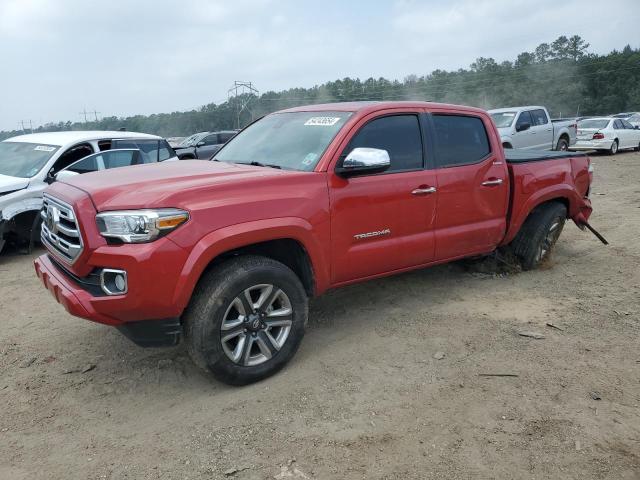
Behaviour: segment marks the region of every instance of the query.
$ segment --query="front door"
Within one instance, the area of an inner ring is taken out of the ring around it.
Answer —
[[[331,230],[332,244],[332,282],[336,284],[389,272],[407,267],[428,263],[433,259],[434,250],[433,231],[436,198],[435,172],[424,169],[423,146],[419,113],[395,113],[364,119],[341,155],[339,162],[354,148],[361,147],[384,149],[390,154],[391,166],[386,172],[343,179],[330,171]]]
[[[535,147],[536,143],[536,133],[532,129],[533,123],[533,119],[528,111],[522,111],[519,115],[516,121],[514,133],[512,135],[512,144],[513,148],[524,149],[530,149]],[[529,124],[529,128],[525,130],[520,130],[523,126]]]
[[[496,150],[492,150],[486,130],[491,127],[488,119],[467,115],[433,114],[431,118],[435,140],[435,157],[438,188],[435,227],[435,259],[439,261],[490,252],[497,246],[505,235],[509,188],[508,169]]]

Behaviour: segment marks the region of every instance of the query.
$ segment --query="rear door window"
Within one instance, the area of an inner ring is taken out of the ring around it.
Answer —
[[[482,161],[491,151],[490,144],[484,124],[481,118],[472,116],[452,115],[436,115],[433,118],[435,137],[436,165],[441,168],[472,164]]]
[[[389,154],[391,165],[385,173],[423,169],[423,151],[419,120],[416,115],[410,115],[397,115],[378,118],[369,122],[358,131],[351,141],[344,153],[345,156],[355,148],[374,148],[386,150]]]
[[[544,110],[540,109],[535,109],[537,110],[532,110],[530,113],[533,121],[532,125],[538,126],[542,125],[546,125],[548,122],[548,118]]]
[[[165,140],[149,139],[117,139],[112,141],[112,149],[137,149],[141,151],[142,157],[142,163],[152,163],[164,160],[173,156],[173,152],[171,148]]]

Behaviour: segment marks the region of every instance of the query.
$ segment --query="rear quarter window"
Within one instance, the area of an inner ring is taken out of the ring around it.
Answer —
[[[481,118],[472,116],[452,115],[433,115],[436,161],[438,167],[451,167],[476,163],[484,159],[491,151],[486,129],[484,123]]]

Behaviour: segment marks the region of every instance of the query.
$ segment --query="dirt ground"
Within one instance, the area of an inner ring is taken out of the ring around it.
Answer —
[[[486,274],[457,263],[337,290],[311,302],[309,331],[298,354],[283,372],[261,383],[241,388],[224,386],[194,368],[183,347],[147,350],[134,346],[116,330],[69,316],[39,283],[31,266],[32,256],[11,252],[0,255],[0,479],[270,479],[274,478],[355,479],[492,478],[639,479],[640,470],[640,153],[623,153],[615,157],[595,156],[594,212],[592,223],[612,243],[606,248],[595,237],[568,223],[550,265],[538,271],[505,275]],[[518,335],[521,330],[542,333],[542,340]],[[481,374],[515,374],[490,378]]]

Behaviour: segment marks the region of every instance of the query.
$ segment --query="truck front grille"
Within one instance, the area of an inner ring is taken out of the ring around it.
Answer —
[[[54,256],[68,263],[72,264],[79,256],[82,252],[83,246],[79,228],[73,209],[71,206],[44,193],[43,200],[43,207],[41,212],[42,222],[42,227],[41,238],[43,243]]]

